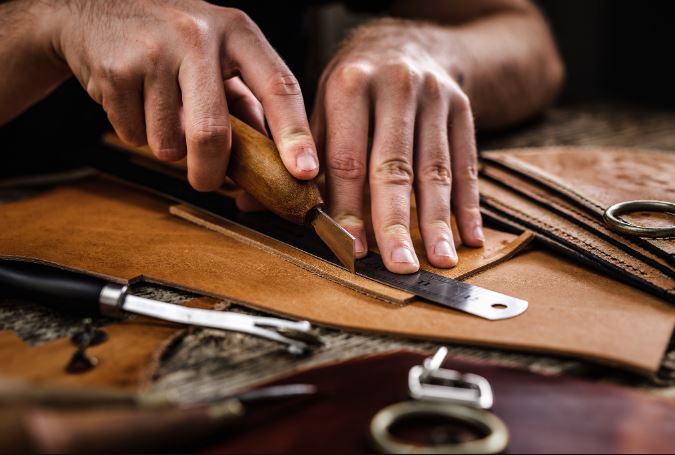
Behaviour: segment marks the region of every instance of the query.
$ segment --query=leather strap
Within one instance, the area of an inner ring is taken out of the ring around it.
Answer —
[[[483,152],[480,156],[487,162],[502,166],[512,172],[527,178],[565,198],[600,221],[605,210],[616,203],[640,199],[672,201],[675,197],[675,152],[634,149],[609,149],[574,147],[549,147],[541,148]],[[671,265],[675,266],[675,239],[652,239],[635,237],[630,240],[662,257]],[[628,220],[637,225],[667,226],[673,224],[673,217],[666,214],[638,213],[625,216]]]

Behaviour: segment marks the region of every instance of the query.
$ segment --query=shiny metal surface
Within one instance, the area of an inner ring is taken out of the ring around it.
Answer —
[[[127,288],[113,284],[108,284],[102,290],[99,299],[102,313],[109,314],[113,311],[126,311],[176,323],[245,333],[271,340],[287,345],[289,352],[296,355],[306,354],[313,346],[321,345],[321,341],[311,333],[312,325],[307,321],[293,321],[270,317],[255,316],[238,313],[193,308],[167,303],[127,294]]]
[[[667,227],[651,227],[639,226],[621,219],[620,216],[624,214],[641,211],[669,213],[675,216],[675,203],[655,200],[636,200],[632,201],[627,201],[615,204],[606,209],[603,215],[603,218],[608,228],[619,233],[633,236],[651,238],[664,238],[675,237],[675,225]]]
[[[355,273],[355,252],[354,248],[355,238],[320,208],[315,209],[316,214],[311,222],[317,234],[330,249],[344,266],[351,272]]]

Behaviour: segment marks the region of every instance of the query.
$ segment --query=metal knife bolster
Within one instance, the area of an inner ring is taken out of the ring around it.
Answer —
[[[110,284],[106,284],[101,290],[99,298],[99,310],[102,315],[114,318],[119,318],[123,316],[123,305],[128,293],[128,286],[121,286]]]

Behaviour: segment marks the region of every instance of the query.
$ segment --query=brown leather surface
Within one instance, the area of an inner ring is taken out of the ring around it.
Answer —
[[[65,368],[75,349],[69,338],[56,339],[34,346],[27,344],[10,331],[0,331],[0,363],[2,376],[19,379],[38,385],[49,385],[124,389],[132,391],[141,390],[148,386],[159,364],[159,360],[167,348],[182,335],[184,328],[179,325],[137,315],[133,315],[125,320],[101,327],[107,333],[107,340],[99,345],[89,347],[85,352],[98,360],[97,367],[85,372],[74,374],[65,372]],[[216,303],[213,299],[200,297],[189,300],[184,305],[196,308],[213,309]]]
[[[495,397],[493,412],[503,420],[509,429],[510,440],[507,453],[633,453],[670,452],[675,446],[675,403],[622,387],[557,377],[548,377],[513,369],[454,359],[445,362],[445,367],[484,376],[491,384]],[[347,362],[301,372],[276,383],[308,383],[317,385],[318,396],[301,404],[260,404],[248,407],[246,415],[234,428],[222,432],[206,450],[211,453],[366,453],[374,450],[369,441],[368,425],[373,415],[383,407],[407,399],[407,373],[412,366],[421,364],[425,356],[418,353],[398,352],[352,360]]]
[[[483,159],[500,165],[534,180],[538,183],[568,198],[600,220],[605,209],[616,203],[640,199],[651,199],[669,201],[675,201],[675,153],[662,151],[631,149],[603,149],[572,147],[551,147],[545,148],[484,152],[480,155]],[[675,264],[675,239],[633,239],[641,244]],[[637,213],[632,215],[625,215],[627,219],[640,225],[655,226],[672,225],[675,220],[673,215],[649,213]]]
[[[542,186],[535,184],[528,180],[501,168],[488,164],[484,164],[481,169],[481,175],[507,187],[514,192],[531,199],[553,211],[554,213],[570,219],[580,226],[603,239],[611,242],[633,256],[659,270],[664,274],[675,277],[675,267],[671,266],[664,258],[620,235],[610,230],[603,222],[580,209],[559,195]]]
[[[296,265],[337,283],[347,286],[365,294],[395,303],[405,303],[411,301],[415,295],[363,278],[287,245],[241,227],[233,223],[186,206],[171,206],[171,213],[181,218],[261,249],[271,254],[278,255]],[[431,266],[425,256],[421,236],[415,226],[412,233],[416,241],[416,248],[420,253],[421,268],[431,270],[440,275],[455,279],[463,279],[511,257],[523,248],[532,239],[532,233],[525,232],[519,236],[485,227],[487,241],[483,248],[468,248],[458,243],[457,248],[461,261],[457,266],[451,269],[437,269]],[[412,220],[417,218],[413,212]],[[455,239],[459,237],[455,231]]]
[[[488,179],[483,178],[480,182],[480,190],[485,205],[513,217],[532,229],[547,236],[555,238],[574,247],[584,254],[591,257],[600,262],[604,262],[618,270],[622,271],[640,284],[648,285],[665,298],[675,299],[675,277],[664,274],[664,270],[668,265],[654,261],[649,263],[629,253],[623,248],[590,230],[585,226],[551,210],[547,207],[537,203],[521,195],[507,187]],[[520,184],[517,188],[523,188]]]
[[[0,211],[0,256],[31,258],[94,274],[123,282],[140,278],[227,299],[279,314],[345,329],[575,355],[646,371],[656,371],[670,338],[675,320],[675,310],[659,299],[544,252],[532,252],[520,255],[469,279],[472,283],[529,300],[530,308],[525,314],[509,320],[489,321],[419,301],[399,305],[372,298],[322,278],[279,257],[226,236],[175,218],[168,213],[169,204],[163,200],[107,179],[92,179],[81,183],[64,185],[29,200],[3,205]]]
[[[108,340],[102,344],[88,348],[87,353],[100,361],[96,367],[86,372],[76,374],[66,373],[65,368],[75,349],[68,338],[54,340],[35,346],[27,345],[13,333],[8,331],[0,332],[0,361],[3,376],[26,380],[34,384],[68,385],[83,387],[105,387],[132,390],[141,389],[148,385],[157,366],[162,352],[181,331],[178,326],[139,317],[122,323],[109,325],[103,328],[108,334]]]

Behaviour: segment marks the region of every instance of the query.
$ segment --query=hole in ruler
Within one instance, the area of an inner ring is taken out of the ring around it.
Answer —
[[[495,303],[490,306],[493,308],[498,309],[500,310],[509,308],[508,307],[508,305],[500,303]]]

